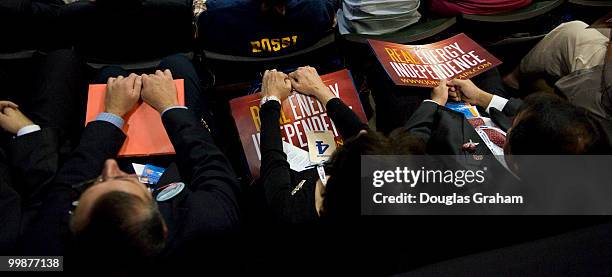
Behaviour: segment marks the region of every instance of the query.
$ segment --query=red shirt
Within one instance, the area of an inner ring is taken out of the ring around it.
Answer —
[[[459,14],[477,14],[482,15],[493,14],[511,11],[520,8],[524,7],[530,4],[533,0],[430,0],[430,10],[437,15],[446,16],[455,16]]]

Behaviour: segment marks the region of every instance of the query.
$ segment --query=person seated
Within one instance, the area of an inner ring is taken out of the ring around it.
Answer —
[[[267,57],[284,55],[313,45],[332,31],[335,24],[335,18],[336,6],[332,0],[216,0],[208,0],[206,4],[206,10],[200,14],[197,20],[199,43],[202,48],[209,51],[236,56],[246,56]]]
[[[340,33],[345,34],[351,33],[371,35],[380,35],[397,31],[418,22],[422,15],[418,11],[421,1],[419,0],[400,0],[396,1],[376,0],[371,1],[349,0],[344,0],[337,16]]]
[[[179,106],[172,72],[182,72],[185,83],[186,95],[200,95],[198,78],[194,67],[185,57],[176,55],[163,60],[160,69],[153,74],[121,76],[108,78],[104,112],[86,126],[79,145],[61,168],[40,209],[41,215],[24,236],[25,252],[31,254],[62,255],[74,262],[71,269],[93,269],[105,271],[142,270],[144,265],[149,265],[145,269],[164,268],[161,264],[171,264],[199,259],[210,256],[214,258],[221,253],[214,246],[235,232],[239,223],[237,196],[239,190],[238,182],[227,158],[214,144],[210,132],[193,112],[191,107]],[[162,121],[176,152],[176,162],[183,185],[175,185],[177,194],[166,200],[154,197],[151,190],[134,175],[128,174],[119,168],[115,159],[126,138],[123,130],[125,118],[140,100],[149,105],[160,113]]]
[[[360,156],[378,154],[415,154],[424,153],[423,145],[416,139],[400,130],[387,136],[369,129],[366,124],[362,123],[354,112],[338,98],[331,91],[323,82],[315,69],[311,67],[301,67],[288,75],[274,70],[265,72],[262,84],[262,95],[275,97],[261,105],[260,115],[261,121],[261,137],[260,148],[262,157],[260,179],[263,184],[266,199],[278,222],[286,224],[311,224],[325,218],[326,221],[338,221],[353,218],[359,214],[359,190],[357,185],[360,181],[357,172],[360,167]],[[289,96],[292,89],[300,93],[313,96],[325,106],[328,113],[345,142],[333,155],[325,169],[327,181],[325,186],[322,182],[315,168],[300,172],[291,171],[286,155],[283,151],[279,120],[281,109],[281,101]]]
[[[102,61],[107,63],[114,62],[137,61],[159,58],[175,53],[191,51],[193,32],[191,16],[191,1],[141,0],[82,0],[62,7],[60,11],[60,17],[66,38],[75,48],[79,53],[89,59]],[[113,33],[113,39],[102,39],[103,35]],[[117,32],[126,29],[137,30],[137,32]]]
[[[527,6],[532,3],[532,0],[476,0],[431,0],[429,8],[430,8],[431,12],[437,15],[449,17],[456,16],[462,14],[487,15],[508,12]]]
[[[3,42],[0,45],[0,53],[16,52],[24,50],[51,49],[57,49],[61,48],[63,41],[57,39],[62,31],[59,27],[59,8],[65,4],[62,0],[4,0],[0,2],[0,36]]]
[[[604,66],[612,60],[612,53],[610,49],[610,39],[596,29],[588,28],[586,23],[579,21],[573,21],[560,25],[545,36],[521,61],[518,67],[511,73],[504,77],[504,81],[507,85],[516,89],[521,89],[527,84],[535,79],[543,78],[553,84],[557,92],[573,104],[586,109],[606,121],[610,121],[612,117],[612,73]]]
[[[0,229],[0,252],[9,255],[18,253],[22,230],[28,227],[30,220],[36,216],[36,208],[49,188],[61,163],[72,148],[73,138],[79,133],[83,125],[81,120],[75,120],[81,112],[83,93],[86,89],[84,64],[72,50],[55,50],[42,57],[36,56],[29,70],[16,72],[10,71],[10,75],[0,74],[3,85],[2,95],[11,101],[0,101],[0,177],[0,221],[4,225]]]
[[[482,90],[469,80],[454,79],[448,82],[444,81],[432,91],[431,100],[423,102],[404,126],[409,132],[426,142],[428,154],[449,155],[480,155],[495,154],[484,140],[488,140],[503,149],[505,160],[500,162],[516,173],[520,171],[520,166],[511,159],[512,155],[563,155],[586,154],[602,154],[610,152],[609,142],[601,127],[588,111],[577,107],[553,94],[540,93],[531,95],[523,101],[519,99],[506,99]],[[478,127],[468,123],[464,116],[444,107],[449,98],[454,101],[464,101],[480,107],[493,116],[493,121],[506,125],[507,134],[500,132],[486,132],[484,139],[477,131]]]

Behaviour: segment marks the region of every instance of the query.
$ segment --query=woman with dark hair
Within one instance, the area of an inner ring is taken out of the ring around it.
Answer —
[[[277,56],[293,52],[305,48],[314,44],[330,32],[334,25],[336,6],[332,0],[210,0],[205,3],[206,9],[199,15],[197,24],[199,44],[205,50],[224,54],[240,56]]]
[[[411,154],[424,154],[424,146],[421,141],[411,136],[404,129],[399,129],[386,136],[371,130],[359,120],[355,113],[326,87],[315,69],[311,67],[301,67],[288,75],[274,70],[264,73],[262,85],[263,99],[260,112],[261,124],[261,152],[262,158],[260,179],[263,185],[267,202],[273,211],[277,220],[283,223],[299,224],[312,223],[323,217],[336,221],[359,216],[360,171],[360,155]],[[327,181],[326,185],[320,180],[316,168],[298,172],[291,170],[286,155],[283,151],[279,120],[282,100],[288,97],[292,89],[300,93],[313,96],[326,107],[328,115],[332,120],[345,141],[344,145],[337,149],[325,169]]]

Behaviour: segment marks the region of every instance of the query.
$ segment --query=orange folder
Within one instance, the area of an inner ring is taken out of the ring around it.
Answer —
[[[128,116],[123,129],[127,137],[125,142],[119,152],[118,156],[123,157],[175,154],[175,151],[166,132],[161,120],[160,113],[146,103],[141,102]],[[106,84],[89,84],[86,123],[93,121],[99,113],[104,112],[105,102]],[[179,105],[185,105],[184,96],[184,80],[174,80],[176,86]]]

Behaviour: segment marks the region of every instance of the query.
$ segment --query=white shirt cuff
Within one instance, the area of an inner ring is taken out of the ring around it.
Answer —
[[[19,129],[16,135],[16,137],[17,137],[21,136],[41,130],[41,127],[38,125],[33,124],[20,128],[22,129]]]
[[[493,97],[491,101],[488,106],[487,106],[485,111],[488,113],[490,113],[490,108],[495,108],[500,111],[502,111],[507,103],[508,101],[508,99],[495,95],[493,95]]]
[[[440,104],[433,100],[430,99],[426,99],[422,102],[429,102],[436,103],[434,104],[440,105]]]
[[[167,111],[178,108],[183,109],[189,109],[185,106],[171,106],[173,107],[169,107],[164,110],[159,114],[162,116],[163,118],[163,116]]]

